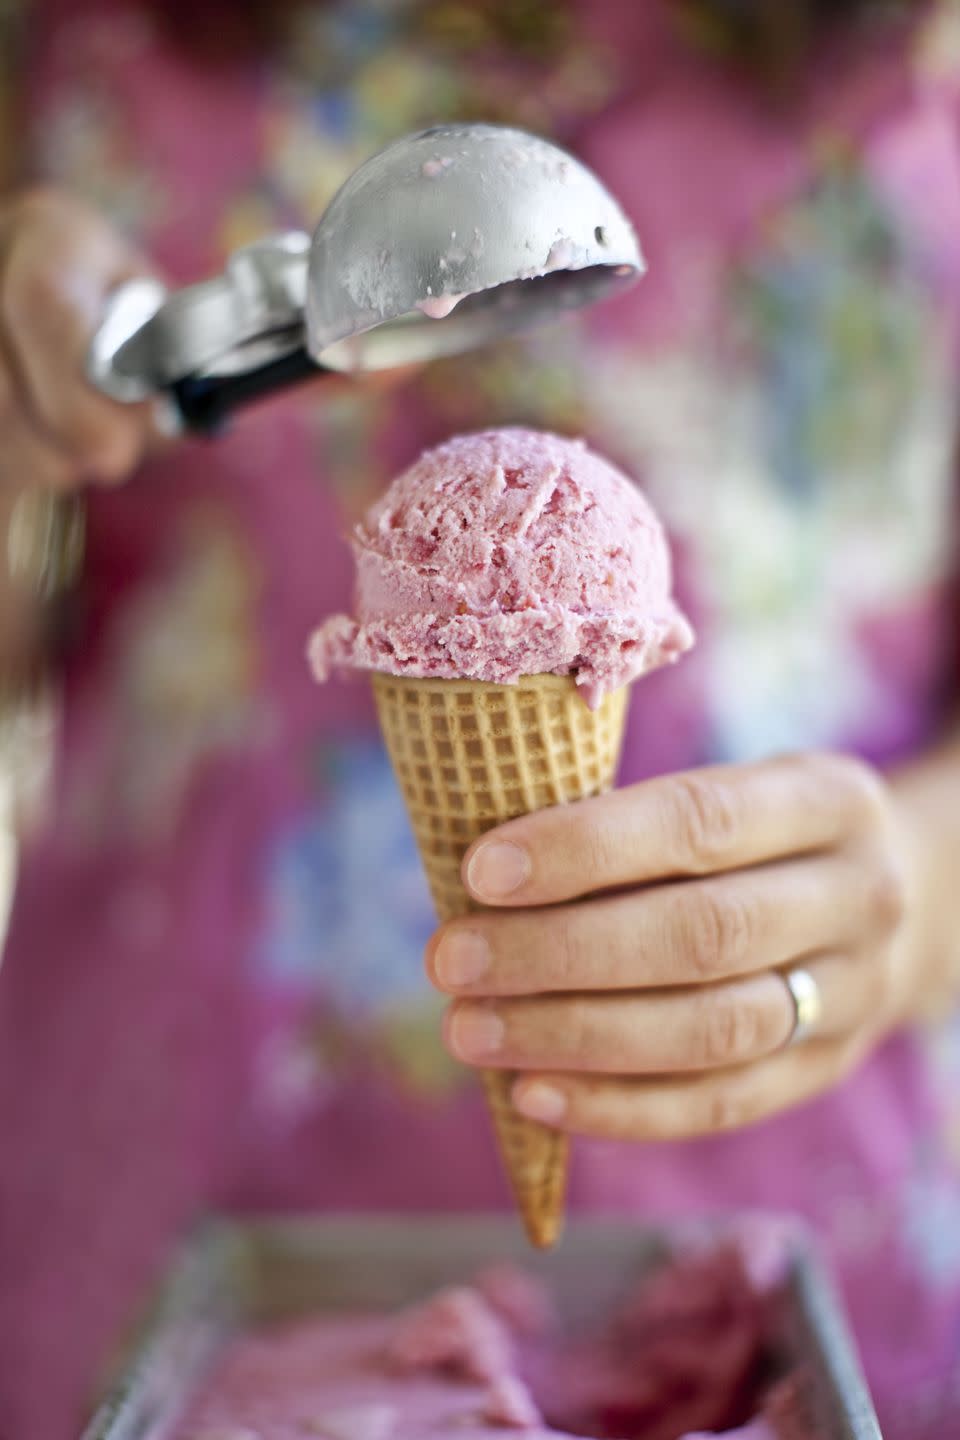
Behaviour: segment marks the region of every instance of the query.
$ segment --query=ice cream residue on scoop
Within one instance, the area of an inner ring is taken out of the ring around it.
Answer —
[[[464,294],[444,294],[436,296],[430,295],[416,302],[416,308],[429,318],[435,320],[441,320],[447,317],[460,302],[465,298]]]
[[[576,248],[571,240],[566,237],[558,237],[553,243],[548,253],[544,268],[544,273],[549,273],[557,270],[569,268],[576,255]]]
[[[329,617],[311,637],[310,658],[316,678],[324,681],[335,668],[352,667],[414,677],[465,678],[506,684],[537,673],[573,674],[586,702],[595,707],[604,694],[681,655],[692,643],[692,630],[672,598],[671,562],[662,526],[646,499],[628,478],[579,440],[521,429],[504,429],[457,437],[426,453],[394,482],[353,533],[356,567],[355,614]]]
[[[421,166],[421,173],[425,178],[434,179],[440,177],[448,168],[454,164],[454,156],[435,156],[425,160]]]

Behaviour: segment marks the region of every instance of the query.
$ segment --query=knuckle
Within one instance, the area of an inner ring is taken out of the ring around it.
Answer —
[[[577,935],[575,922],[570,914],[560,911],[553,918],[553,926],[549,944],[550,965],[555,979],[556,988],[563,990],[571,988],[577,982],[580,956],[580,947]]]
[[[900,928],[906,919],[907,905],[907,889],[905,877],[900,867],[889,861],[877,866],[869,884],[868,903],[873,920],[882,934],[892,934]]]
[[[821,757],[820,762],[823,779],[833,793],[846,802],[852,815],[860,822],[871,821],[886,813],[887,803],[885,783],[874,768],[857,757],[847,755],[830,753]]]
[[[695,873],[708,873],[723,862],[734,846],[741,823],[740,804],[734,788],[722,782],[694,772],[678,777],[673,787],[674,821],[679,858],[685,869]]]
[[[703,1104],[704,1128],[710,1132],[728,1131],[742,1127],[748,1120],[742,1100],[729,1086],[721,1085],[710,1089]]]
[[[717,994],[704,1003],[700,1023],[697,1049],[708,1066],[717,1067],[733,1064],[749,1055],[756,1046],[758,1031],[757,1017],[753,1009],[731,997]]]
[[[576,1065],[585,1065],[596,1057],[596,1038],[595,1027],[591,1019],[588,1006],[580,1003],[573,1005],[565,1005],[563,1013],[563,1030],[567,1033],[563,1049],[571,1062]]]
[[[568,1108],[567,1119],[569,1128],[579,1133],[595,1137],[622,1141],[643,1138],[642,1128],[636,1107],[629,1103],[628,1094],[624,1094],[619,1085],[604,1078],[580,1076],[566,1078],[565,1087]]]
[[[582,889],[588,889],[592,884],[611,872],[616,858],[611,829],[599,819],[593,806],[585,804],[573,808],[568,814],[568,823],[566,828],[567,858],[571,868],[583,881]]]
[[[739,970],[751,948],[754,926],[749,907],[726,888],[704,884],[678,901],[681,960],[693,972],[707,978]]]

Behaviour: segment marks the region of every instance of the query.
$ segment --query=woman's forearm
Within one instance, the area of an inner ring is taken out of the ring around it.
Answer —
[[[947,1014],[960,1000],[960,722],[937,747],[890,775],[903,823],[907,860],[911,881],[911,918],[907,933],[917,982],[913,1017],[926,1020]]]

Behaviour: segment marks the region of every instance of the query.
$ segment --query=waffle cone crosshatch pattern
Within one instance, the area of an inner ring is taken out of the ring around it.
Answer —
[[[374,674],[373,689],[386,746],[405,801],[439,919],[443,921],[477,908],[461,884],[461,858],[477,836],[505,821],[541,808],[598,794],[614,785],[629,698],[626,687],[605,696],[594,712],[586,706],[572,677],[538,675],[508,686],[467,680],[422,680]],[[496,1070],[484,1072],[484,1087],[501,1154],[528,1236],[539,1247],[553,1244],[562,1226],[569,1144],[566,1136],[518,1115],[511,1102],[512,1073]]]

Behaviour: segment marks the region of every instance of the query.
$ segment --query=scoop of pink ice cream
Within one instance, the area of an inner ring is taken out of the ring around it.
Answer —
[[[475,1277],[474,1286],[490,1307],[508,1326],[513,1333],[523,1336],[544,1335],[557,1318],[546,1286],[541,1279],[509,1262],[503,1262],[488,1266]]]
[[[692,644],[692,630],[672,600],[670,558],[661,523],[634,483],[578,440],[518,428],[461,436],[427,452],[392,484],[353,534],[357,568],[355,616],[332,616],[315,632],[309,652],[315,675],[322,681],[336,667],[354,667],[416,677],[464,678],[505,683],[536,673],[573,674],[587,702],[595,707],[602,695],[679,656]]]
[[[441,1367],[470,1379],[492,1383],[512,1372],[512,1347],[508,1330],[476,1290],[465,1286],[445,1289],[400,1317],[388,1353],[389,1361],[399,1370],[414,1370],[432,1367]]]
[[[489,1384],[486,1394],[484,1408],[484,1418],[494,1424],[516,1430],[543,1430],[543,1418],[526,1384],[517,1375],[503,1375]]]

